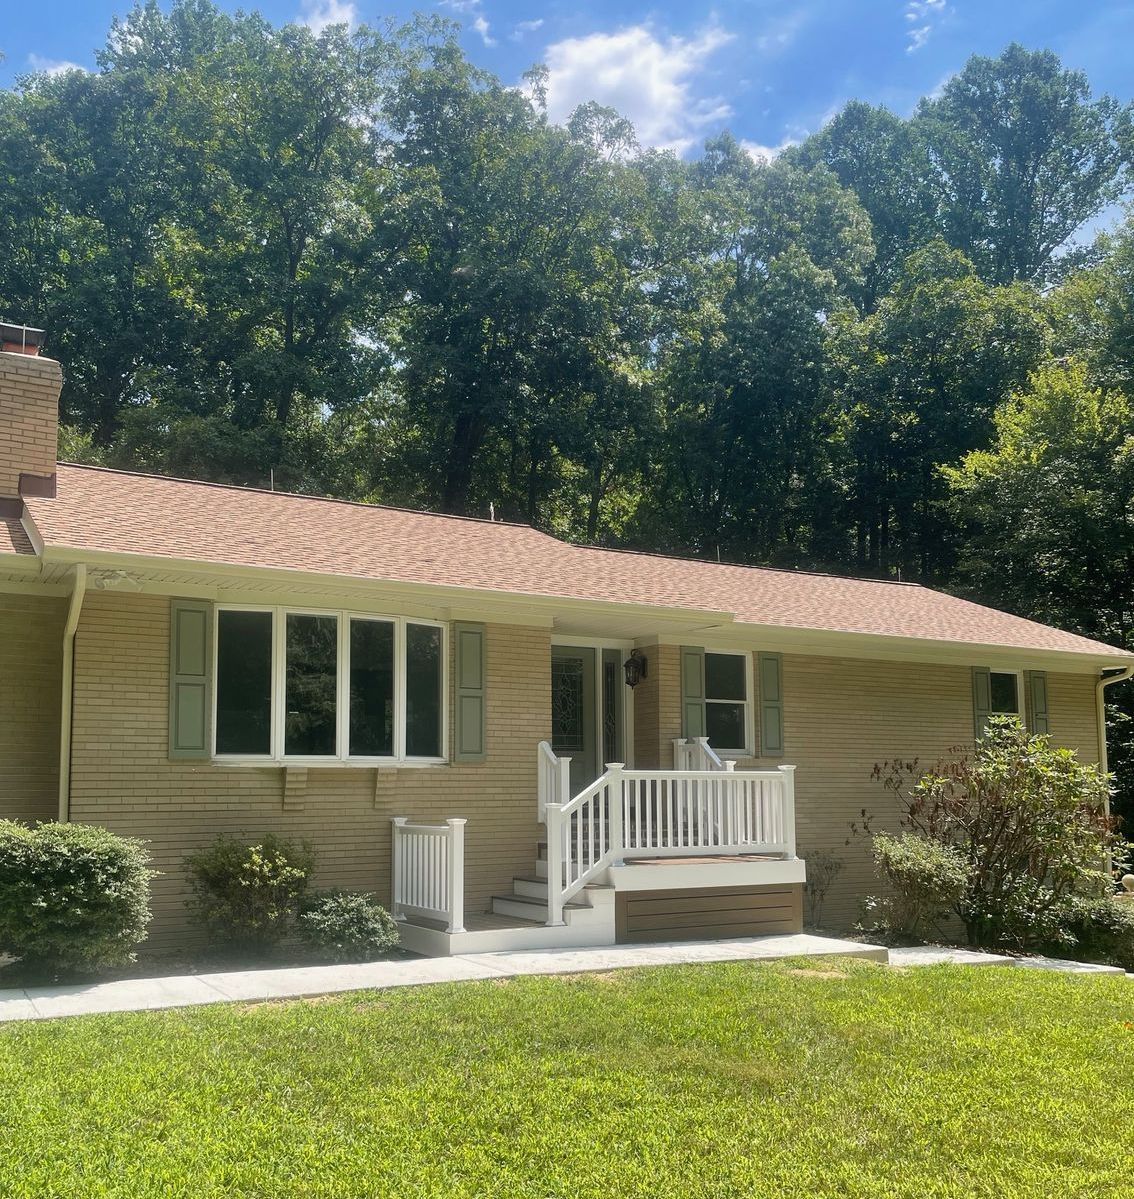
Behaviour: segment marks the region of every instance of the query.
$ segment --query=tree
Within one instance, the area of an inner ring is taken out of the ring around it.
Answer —
[[[1018,280],[1042,284],[1058,272],[1057,254],[1074,232],[1122,194],[1128,182],[1123,144],[1129,133],[1132,110],[1107,95],[1093,101],[1085,74],[1064,69],[1052,51],[1029,51],[1013,43],[996,59],[976,55],[944,85],[939,97],[921,100],[914,123],[928,150],[937,198],[939,228],[948,242],[969,256],[985,280],[1002,285]]]
[[[991,431],[997,404],[1025,380],[1044,353],[1047,331],[1039,298],[1023,286],[991,287],[982,282],[964,256],[937,240],[908,258],[901,277],[873,314],[861,319],[845,317],[835,324],[832,349],[832,397],[829,412],[834,470],[853,544],[845,549],[861,571],[941,582],[951,577],[958,539],[946,502],[947,489],[937,467],[985,443]]]

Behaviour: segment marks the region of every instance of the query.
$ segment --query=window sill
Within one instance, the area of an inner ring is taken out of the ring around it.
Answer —
[[[427,759],[415,758],[400,759],[390,758],[280,758],[229,756],[215,755],[210,760],[215,766],[242,768],[268,768],[373,769],[378,768],[401,769],[416,769],[449,766],[449,760],[442,758]]]

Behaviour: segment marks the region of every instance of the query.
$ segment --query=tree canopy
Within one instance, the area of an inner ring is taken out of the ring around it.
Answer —
[[[70,458],[248,484],[526,520],[570,539],[740,561],[918,579],[1133,648],[1131,538],[1134,383],[1134,222],[1086,244],[1080,230],[1129,194],[1134,178],[1134,116],[1049,51],[1010,46],[997,58],[975,57],[908,118],[854,100],[813,136],[771,162],[757,162],[726,132],[688,160],[637,146],[634,129],[615,111],[584,103],[563,126],[549,120],[542,67],[517,90],[468,63],[448,22],[424,18],[403,27],[309,29],[221,11],[209,0],[140,4],[112,27],[95,71],[26,76],[0,99],[0,314],[46,328],[65,369],[63,448]]]

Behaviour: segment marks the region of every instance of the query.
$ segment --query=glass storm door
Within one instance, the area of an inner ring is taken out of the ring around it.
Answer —
[[[572,794],[576,794],[596,778],[600,772],[597,749],[596,650],[591,647],[552,646],[551,662],[552,749],[558,756],[571,758],[570,775]]]

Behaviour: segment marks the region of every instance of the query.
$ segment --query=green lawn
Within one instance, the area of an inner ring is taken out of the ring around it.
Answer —
[[[1134,983],[1121,978],[1075,978],[1014,970],[937,967],[897,972],[868,963],[733,964],[439,986],[315,1001],[236,1006],[6,1026],[0,1032],[0,1195],[33,1197],[376,1196],[626,1197],[631,1196],[1076,1196],[1126,1192],[1134,1164]]]

